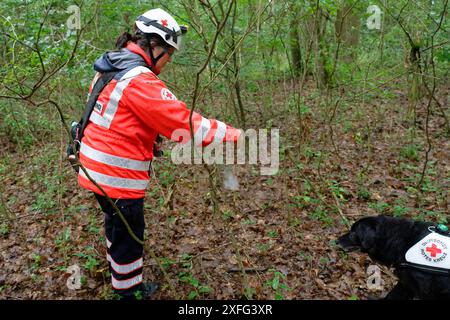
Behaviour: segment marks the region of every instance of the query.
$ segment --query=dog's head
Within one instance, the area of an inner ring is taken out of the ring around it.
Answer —
[[[363,252],[370,252],[375,245],[377,237],[377,231],[381,221],[380,222],[381,217],[367,217],[359,220],[352,225],[351,230],[347,233],[338,238],[337,244],[347,251],[351,251],[360,250]]]

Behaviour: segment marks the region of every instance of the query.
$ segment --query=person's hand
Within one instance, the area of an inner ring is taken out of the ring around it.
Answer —
[[[162,142],[163,140],[160,135],[157,135],[157,136],[154,143],[153,148],[153,153],[154,157],[159,158],[157,157],[162,157],[164,153],[163,154],[162,146]]]

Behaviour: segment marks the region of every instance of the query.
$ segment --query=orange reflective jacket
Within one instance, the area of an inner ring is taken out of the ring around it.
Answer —
[[[145,190],[149,182],[149,167],[153,154],[153,146],[156,136],[160,134],[170,139],[174,131],[178,129],[190,130],[189,119],[190,111],[184,102],[177,100],[175,96],[155,74],[138,62],[144,60],[147,65],[151,65],[150,59],[140,47],[130,42],[125,48],[119,51],[106,53],[95,64],[94,68],[98,72],[91,85],[91,91],[101,72],[119,71],[113,80],[102,91],[91,115],[80,146],[80,160],[90,176],[100,185],[111,198],[131,199],[144,197]],[[207,119],[194,111],[192,121],[196,141],[201,140],[203,146],[213,143],[220,143],[228,141],[237,141],[240,131],[217,120]],[[99,194],[103,194],[86,176],[80,168],[78,178],[80,186]]]

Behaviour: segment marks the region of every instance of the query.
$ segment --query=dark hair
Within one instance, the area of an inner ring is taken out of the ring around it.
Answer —
[[[159,35],[155,34],[145,34],[140,32],[136,32],[136,25],[135,27],[135,34],[130,34],[129,32],[125,32],[120,35],[116,41],[116,48],[119,50],[126,47],[127,43],[131,41],[137,44],[145,49],[149,49],[152,47],[159,46],[163,47],[168,46]]]
[[[129,32],[125,32],[121,34],[116,41],[116,45],[115,43],[117,49],[121,49],[124,48],[129,41],[136,42],[140,39],[135,35],[136,36],[131,35]]]

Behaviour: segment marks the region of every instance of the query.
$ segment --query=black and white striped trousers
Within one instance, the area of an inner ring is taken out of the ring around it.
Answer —
[[[107,258],[111,275],[112,286],[115,293],[124,296],[133,296],[134,292],[140,289],[143,281],[142,275],[143,261],[143,246],[133,239],[126,228],[123,222],[117,214],[113,206],[109,203],[105,197],[95,194],[96,197],[105,215],[105,233],[107,245]],[[139,239],[143,239],[145,227],[143,205],[143,198],[139,199],[112,199],[117,205],[133,231]]]

